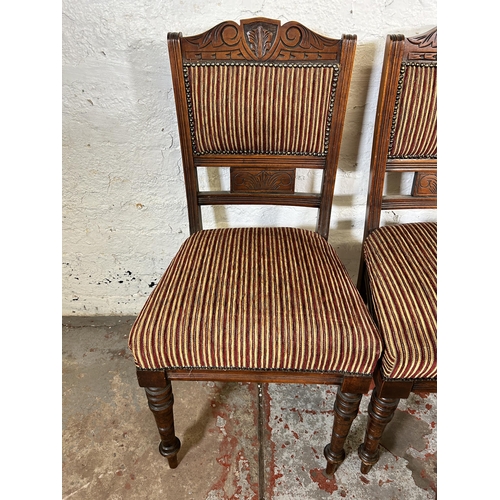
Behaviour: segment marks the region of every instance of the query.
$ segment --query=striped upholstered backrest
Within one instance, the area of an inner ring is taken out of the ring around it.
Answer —
[[[388,158],[393,159],[437,159],[437,62],[402,62],[398,87],[398,93],[394,108],[394,115],[388,152]]]
[[[436,208],[437,204],[437,27],[428,32],[416,37],[406,38],[402,35],[389,35],[387,39],[379,93],[379,97],[373,141],[370,180],[365,228],[365,237],[380,225],[381,210],[414,209]],[[384,196],[384,187],[387,172],[414,172],[412,190],[410,194]]]
[[[356,42],[356,36],[343,35],[341,39],[332,39],[317,34],[297,22],[289,22],[281,26],[281,21],[264,18],[255,18],[234,22],[224,22],[199,35],[184,37],[179,33],[169,33],[168,40],[188,201],[191,232],[202,228],[199,206],[207,204],[262,204],[297,205],[319,209],[317,232],[327,237],[334,183]],[[198,191],[197,172],[200,167],[231,167],[230,191],[210,193]],[[298,167],[324,169],[321,193],[295,193],[295,172]]]
[[[325,156],[328,150],[327,128],[331,121],[335,95],[335,86],[339,68],[336,63],[226,63],[186,63],[185,82],[192,98],[188,103],[190,118],[192,122],[191,136],[194,155],[219,154],[281,154]]]

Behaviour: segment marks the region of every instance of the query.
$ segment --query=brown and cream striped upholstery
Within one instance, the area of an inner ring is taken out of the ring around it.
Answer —
[[[294,228],[230,228],[198,231],[186,240],[144,306],[132,328],[129,343],[139,369],[179,368],[273,370],[372,374],[381,352],[381,340],[365,305],[332,247],[318,233]]]
[[[437,63],[416,63],[404,62],[402,63],[390,140],[388,158],[437,158]]]
[[[371,297],[377,322],[384,341],[384,352],[382,358],[382,371],[385,378],[392,379],[420,379],[437,377],[437,223],[411,223],[381,227],[370,234],[364,243],[364,252],[371,292]]]
[[[214,63],[184,63],[184,78],[189,97],[188,102],[193,148],[196,155],[223,153],[228,154],[291,154],[324,156],[328,150],[327,131],[330,125],[339,68],[338,64],[312,63]]]

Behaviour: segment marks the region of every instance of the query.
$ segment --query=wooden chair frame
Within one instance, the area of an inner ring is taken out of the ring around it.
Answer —
[[[382,210],[425,209],[437,209],[437,156],[396,158],[391,157],[390,152],[395,113],[401,90],[401,84],[405,68],[409,65],[437,65],[437,27],[421,35],[405,39],[404,35],[388,35],[386,42],[374,133],[371,162],[370,181],[368,193],[364,234],[364,238],[380,227]],[[393,380],[385,378],[379,361],[374,377],[375,386],[368,409],[369,419],[364,442],[359,448],[358,453],[362,461],[361,472],[368,473],[379,457],[379,444],[383,431],[392,418],[401,398],[406,398],[413,392],[437,393],[437,379],[405,380]],[[411,195],[384,195],[385,175],[390,172],[415,172]],[[376,321],[370,294],[370,287],[362,252],[358,280],[358,287]]]
[[[344,34],[340,40],[329,39],[313,32],[296,22],[289,22],[282,26],[280,21],[263,18],[241,20],[240,25],[229,20],[200,35],[183,37],[181,33],[168,33],[168,44],[177,112],[191,235],[202,229],[201,207],[205,205],[235,204],[288,205],[316,208],[319,212],[316,231],[324,238],[328,239],[332,201],[342,133],[356,44],[356,36]],[[191,138],[192,126],[189,107],[190,95],[183,75],[187,64],[215,64],[241,61],[267,64],[289,64],[324,63],[337,65],[340,71],[336,77],[336,97],[327,132],[328,149],[326,155],[306,154],[296,155],[274,154],[227,154],[223,151],[196,155]],[[330,384],[339,386],[334,409],[334,422],[331,442],[325,447],[328,474],[333,474],[345,457],[344,444],[352,422],[357,414],[362,395],[370,390],[371,376],[359,376],[340,373],[308,373],[279,371],[168,369],[158,371],[137,369],[138,384],[145,389],[150,408],[155,417],[161,439],[160,453],[167,458],[171,469],[176,467],[180,441],[175,435],[171,381],[176,380],[271,383]],[[266,172],[288,175],[298,167],[323,169],[321,192],[317,194],[270,190],[266,181]],[[201,167],[218,167],[231,166],[231,192],[203,192],[199,190],[197,169]],[[253,190],[239,190],[235,178],[237,174],[244,179],[243,184],[253,182]],[[255,187],[255,178],[260,180]]]

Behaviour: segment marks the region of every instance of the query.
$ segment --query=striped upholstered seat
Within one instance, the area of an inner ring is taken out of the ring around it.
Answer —
[[[410,223],[393,226],[385,226],[371,233],[364,244],[364,252],[375,314],[385,345],[382,361],[382,369],[385,377],[389,379],[425,379],[437,377],[437,223]]]
[[[130,346],[139,369],[197,368],[211,370],[236,369],[323,372],[331,371],[356,374],[371,374],[380,355],[381,345],[379,336],[363,302],[332,247],[318,233],[294,228],[236,228],[198,231],[185,242],[149,298],[133,326],[130,337]]]

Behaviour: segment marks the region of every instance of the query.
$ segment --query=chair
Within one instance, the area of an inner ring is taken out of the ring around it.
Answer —
[[[437,119],[436,115],[437,27],[420,36],[406,38],[402,35],[391,35],[387,37],[374,134],[364,240],[358,282],[358,287],[367,301],[384,340],[384,350],[374,375],[375,384],[368,410],[369,417],[364,442],[358,450],[362,463],[361,471],[366,474],[379,459],[379,444],[383,431],[392,418],[400,399],[408,397],[411,392],[437,392],[437,222],[415,222],[381,225],[381,214],[384,210],[417,209],[437,209]],[[407,173],[413,177],[411,194],[394,194],[383,191],[390,173]]]
[[[363,394],[369,391],[371,376],[381,352],[381,340],[367,308],[335,252],[327,242],[336,169],[357,37],[345,34],[340,40],[322,37],[298,23],[259,18],[233,22],[224,22],[202,34],[185,38],[179,33],[167,34],[179,131],[191,235],[187,238],[144,305],[130,332],[129,345],[136,362],[139,385],[144,388],[161,437],[160,453],[168,458],[169,467],[176,468],[180,442],[174,431],[172,380],[205,380],[229,382],[338,384],[331,443],[324,448],[330,475],[346,457],[343,446]],[[202,229],[201,206],[228,204],[253,205],[295,205],[319,210],[316,230],[282,227],[265,227]],[[211,192],[199,190],[198,168],[230,167],[230,190]],[[297,167],[323,170],[321,193],[295,193],[295,172]]]

